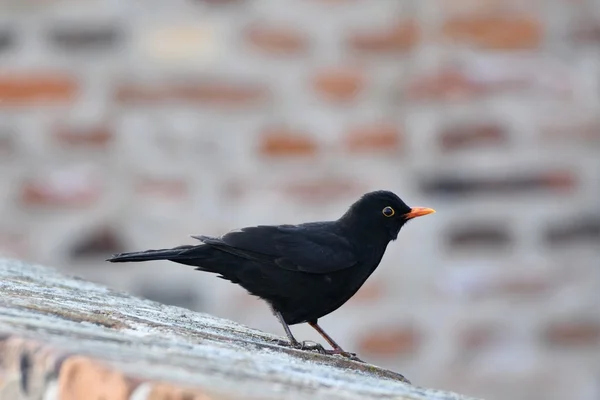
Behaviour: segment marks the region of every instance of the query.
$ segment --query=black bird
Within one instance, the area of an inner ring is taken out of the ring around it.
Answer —
[[[376,191],[365,194],[348,209],[338,220],[332,221],[303,223],[298,225],[256,226],[232,231],[220,237],[195,236],[202,244],[181,246],[170,249],[150,250],[118,254],[107,260],[111,262],[134,262],[156,260],[166,260],[193,266],[198,270],[219,274],[219,277],[240,285],[251,294],[263,299],[269,304],[282,325],[292,346],[299,348],[315,348],[327,354],[340,354],[353,358],[351,353],[345,352],[317,323],[318,319],[336,310],[353,296],[378,266],[389,242],[395,240],[400,230],[410,219],[434,213],[434,209],[408,206],[396,195],[388,191]],[[308,322],[334,349],[326,351],[319,345],[310,346],[296,341],[288,326]]]

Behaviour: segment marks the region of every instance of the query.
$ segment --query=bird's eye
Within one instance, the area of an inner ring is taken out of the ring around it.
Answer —
[[[388,206],[382,210],[383,215],[387,217],[392,217],[395,213],[394,209],[392,207]]]

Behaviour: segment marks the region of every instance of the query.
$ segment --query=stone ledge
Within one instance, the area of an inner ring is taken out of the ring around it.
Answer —
[[[344,359],[291,349],[277,344],[284,339],[222,319],[141,299],[76,278],[67,277],[45,267],[0,258],[0,399],[76,399],[185,400],[230,399],[430,399],[468,399],[456,394],[417,387],[404,382],[402,375],[373,366]]]

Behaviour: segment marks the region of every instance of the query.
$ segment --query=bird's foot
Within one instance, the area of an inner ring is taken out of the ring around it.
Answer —
[[[364,361],[357,357],[356,353],[347,352],[342,349],[338,349],[328,350],[324,348],[321,344],[315,342],[309,341],[297,342],[285,342],[277,340],[271,340],[281,345],[286,345],[299,350],[316,351],[324,355],[340,355],[342,356],[358,362],[365,363]]]
[[[315,342],[309,341],[304,341],[300,343],[297,343],[297,344],[293,346],[301,350],[316,351],[322,354],[326,354],[327,350],[320,344]]]

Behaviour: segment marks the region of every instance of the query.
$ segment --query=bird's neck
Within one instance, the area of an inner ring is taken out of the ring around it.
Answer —
[[[356,218],[352,215],[344,215],[338,222],[341,224],[347,236],[352,238],[357,247],[373,250],[384,252],[391,239],[389,231],[378,225],[371,224],[363,219]]]

